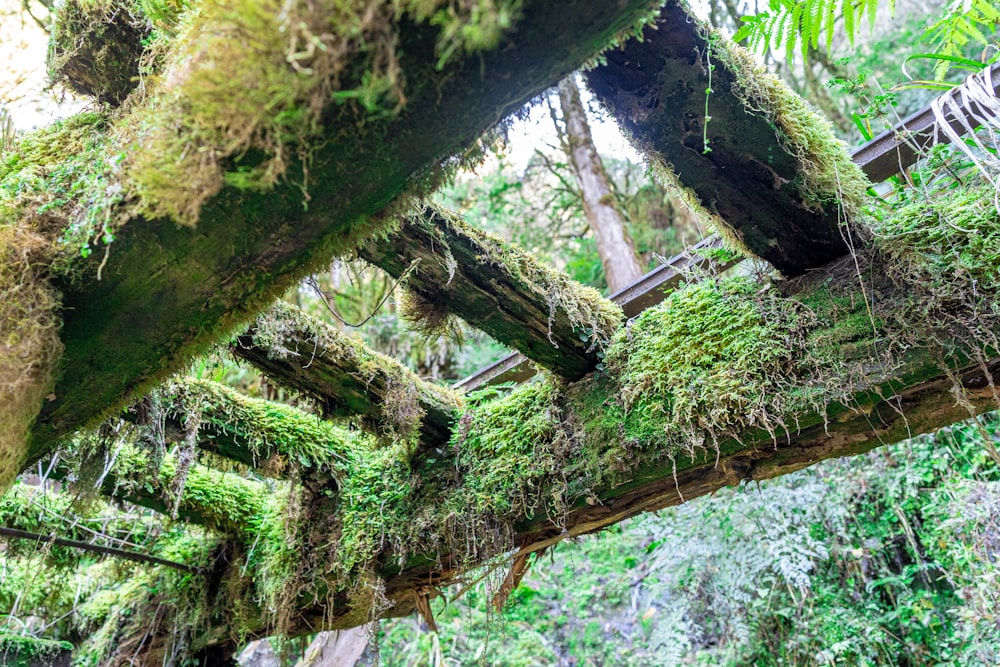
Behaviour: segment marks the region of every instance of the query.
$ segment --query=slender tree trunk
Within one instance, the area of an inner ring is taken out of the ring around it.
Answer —
[[[643,275],[643,270],[610,186],[607,175],[594,145],[577,84],[573,75],[563,80],[559,86],[559,96],[565,128],[566,148],[581,190],[585,213],[596,240],[598,250],[610,292],[615,292],[629,285]]]

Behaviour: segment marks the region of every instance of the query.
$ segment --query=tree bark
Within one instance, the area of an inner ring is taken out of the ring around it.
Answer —
[[[608,177],[595,146],[574,74],[560,81],[558,89],[565,130],[566,149],[580,188],[586,217],[594,236],[610,293],[619,291],[640,278],[644,272],[611,188]]]

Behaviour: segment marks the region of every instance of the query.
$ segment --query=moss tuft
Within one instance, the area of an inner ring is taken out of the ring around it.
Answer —
[[[336,114],[353,114],[361,131],[367,121],[397,113],[405,103],[404,75],[396,49],[398,24],[406,19],[438,26],[439,66],[457,53],[491,48],[516,18],[519,0],[461,0],[457,2],[414,0],[393,3],[371,0],[304,2],[253,0],[235,7],[218,0],[206,0],[186,16],[166,62],[155,105],[126,120],[129,188],[140,200],[140,212],[151,217],[168,216],[183,224],[196,223],[202,204],[228,184],[245,189],[270,189],[295,158],[308,163],[309,145],[321,135],[321,116],[333,105],[343,106]]]
[[[712,57],[723,61],[735,74],[734,93],[750,111],[761,115],[770,121],[785,149],[800,162],[801,191],[807,203],[821,209],[837,206],[843,211],[842,221],[859,221],[864,219],[863,213],[870,181],[852,160],[844,142],[836,138],[832,125],[778,76],[769,72],[755,60],[750,51],[735,44],[721,32],[709,30],[708,36]]]
[[[658,447],[670,457],[708,446],[717,448],[721,438],[734,437],[749,428],[778,429],[791,406],[786,405],[803,348],[803,333],[812,320],[798,305],[745,278],[706,280],[672,293],[661,305],[645,311],[612,341],[605,360],[615,382],[625,414],[623,437]]]
[[[199,424],[199,432],[206,438],[212,439],[223,435],[236,440],[241,453],[228,453],[238,460],[260,464],[266,461],[268,470],[280,471],[291,465],[309,468],[327,465],[337,477],[345,452],[353,448],[355,442],[364,437],[285,404],[248,397],[223,385],[208,381],[188,379],[169,383],[157,392],[169,412],[177,414],[186,421]]]
[[[501,269],[495,279],[499,285],[509,284],[520,293],[531,294],[548,306],[549,341],[556,318],[565,318],[573,329],[586,335],[593,346],[602,347],[622,324],[624,316],[619,306],[601,296],[597,290],[580,284],[564,273],[550,268],[519,247],[494,235],[472,227],[457,214],[442,208],[427,206],[412,213],[411,222],[426,229],[435,240],[434,246],[442,264],[448,271],[450,281],[457,278],[458,262],[448,241],[461,243],[463,253],[475,252],[475,258],[461,257],[467,265],[470,259],[482,267],[482,274],[490,277],[490,267],[495,266]],[[424,321],[420,328],[433,332],[438,330],[446,320],[444,306],[429,300],[424,292],[410,300],[409,312],[411,321]],[[501,332],[491,332],[496,339],[508,342]]]

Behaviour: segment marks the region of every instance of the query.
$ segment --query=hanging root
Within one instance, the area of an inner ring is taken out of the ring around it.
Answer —
[[[0,494],[4,493],[20,470],[26,458],[30,428],[40,409],[44,398],[51,391],[55,364],[61,353],[57,295],[43,278],[39,259],[50,245],[46,240],[21,225],[0,226]]]

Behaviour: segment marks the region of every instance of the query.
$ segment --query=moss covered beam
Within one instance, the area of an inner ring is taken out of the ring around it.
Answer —
[[[337,476],[346,452],[358,446],[363,436],[285,404],[246,396],[228,387],[211,381],[188,379],[169,382],[152,394],[149,403],[142,403],[129,414],[131,421],[148,421],[150,408],[164,412],[171,439],[179,443],[193,442],[201,449],[259,470],[272,476],[286,475],[293,469],[297,476],[327,483]]]
[[[847,254],[850,235],[844,223],[861,207],[867,182],[825,121],[781,81],[755,64],[749,54],[689,15],[676,0],[664,5],[657,21],[621,47],[605,54],[601,65],[586,74],[589,86],[652,161],[672,172],[718,220],[736,242],[789,276],[797,276]]]
[[[247,361],[266,374],[270,380],[299,391],[315,400],[321,407],[325,417],[360,416],[376,433],[405,438],[415,435],[422,448],[435,447],[448,440],[455,414],[461,405],[460,397],[446,388],[423,381],[395,360],[373,351],[360,342],[295,308],[279,302],[260,317],[231,347],[233,354]]]
[[[242,477],[234,473],[225,473],[197,463],[179,464],[175,458],[168,457],[154,465],[146,453],[135,451],[132,457],[118,459],[112,472],[105,476],[101,485],[102,493],[112,498],[125,501],[217,531],[222,534],[246,541],[254,536],[268,507],[269,499],[273,494],[265,484]]]
[[[485,129],[575,68],[650,10],[649,0],[610,3],[525,1],[520,4],[514,28],[504,33],[495,47],[471,53],[459,50],[442,59],[437,30],[405,19],[397,25],[398,65],[405,74],[405,106],[395,113],[374,113],[361,119],[337,104],[322,114],[322,141],[309,152],[308,173],[294,156],[288,156],[284,177],[268,190],[240,188],[240,178],[225,179],[217,192],[199,202],[197,227],[179,226],[160,205],[161,215],[127,215],[106,258],[99,253],[61,284],[64,314],[61,377],[33,428],[29,460],[45,455],[60,438],[95,420],[152,385],[262,310],[271,299],[333,254],[347,250],[390,224],[371,219],[447,158],[466,149]],[[212,65],[212,53],[202,58],[185,54],[180,60],[187,78]],[[343,77],[364,78],[348,62]],[[222,37],[227,45],[243,44],[240,39]],[[143,155],[140,151],[125,167],[126,171]],[[231,173],[240,174],[240,165],[230,164]],[[251,162],[259,155],[251,151],[244,159]]]
[[[572,380],[579,379],[598,363],[598,351],[625,319],[621,309],[592,289],[581,286],[564,274],[547,267],[526,252],[494,236],[472,228],[454,213],[428,207],[422,213],[406,217],[401,227],[386,240],[368,242],[360,251],[360,256],[398,278],[406,276],[406,286],[411,295],[410,315],[439,323],[450,315],[456,315],[559,376]]]
[[[993,379],[1000,370],[996,346],[1000,317],[993,308],[1000,294],[1000,218],[984,185],[947,193],[902,207],[870,230],[875,247],[775,287],[742,277],[704,280],[684,287],[616,333],[607,349],[606,370],[571,384],[550,376],[473,404],[457,422],[444,460],[410,460],[402,446],[351,454],[332,515],[336,545],[319,540],[336,576],[322,580],[324,607],[302,600],[295,633],[348,626],[367,620],[371,600],[356,597],[376,577],[378,590],[394,603],[385,614],[410,614],[421,599],[476,565],[549,546],[567,537],[594,531],[634,515],[704,495],[722,487],[782,475],[831,457],[855,455],[997,408],[1000,401]]]

